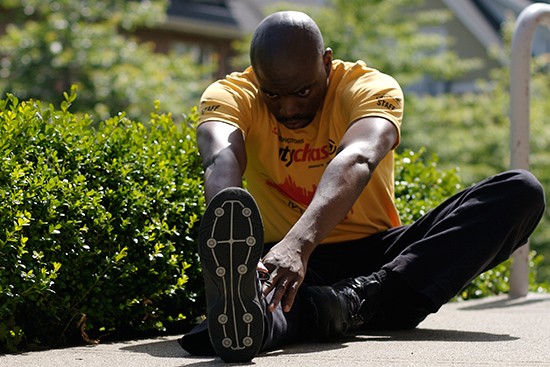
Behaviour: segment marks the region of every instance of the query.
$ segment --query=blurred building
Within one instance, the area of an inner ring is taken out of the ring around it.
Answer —
[[[455,42],[452,48],[463,58],[479,58],[483,60],[484,67],[461,78],[448,83],[427,78],[418,84],[415,89],[420,92],[427,92],[431,94],[436,94],[444,92],[464,92],[476,90],[475,84],[477,79],[487,79],[491,69],[508,65],[509,58],[504,51],[509,45],[504,44],[502,36],[502,27],[508,18],[516,19],[524,8],[535,2],[541,2],[548,3],[548,1],[508,0],[426,0],[424,6],[433,9],[449,9],[453,14],[453,18],[450,22],[430,30],[454,38]],[[550,45],[550,33],[548,27],[542,25],[537,28],[533,44],[533,54],[538,55],[549,53]],[[503,56],[495,58],[491,53]]]
[[[211,77],[221,77],[235,69],[231,66],[232,42],[243,38],[244,35],[251,33],[266,14],[268,7],[280,2],[276,0],[171,0],[166,23],[155,29],[142,30],[137,33],[141,39],[156,42],[158,52],[166,52],[171,49],[180,52],[191,52],[198,61],[206,63],[216,62],[218,69]],[[414,87],[414,91],[434,94],[445,92],[462,92],[475,90],[475,79],[487,78],[491,69],[505,64],[507,60],[494,58],[489,55],[493,51],[497,53],[505,47],[501,34],[501,28],[507,17],[517,17],[524,8],[534,2],[527,0],[426,0],[422,8],[439,9],[448,9],[455,15],[450,22],[424,30],[454,37],[456,42],[452,47],[461,57],[468,58],[476,57],[484,60],[485,67],[458,80],[447,82],[425,79]],[[534,54],[548,53],[550,46],[550,36],[546,26],[537,31],[534,46]],[[325,6],[328,0],[302,0],[297,2],[301,5]]]
[[[212,63],[217,64],[216,76],[222,76],[229,72],[231,68],[229,62],[232,48],[231,43],[241,38],[245,32],[250,31],[243,26],[236,15],[240,12],[230,5],[230,1],[222,0],[172,0],[167,12],[167,21],[154,29],[141,29],[136,32],[141,40],[155,42],[157,52],[167,52],[171,50],[181,53],[191,53],[198,62],[209,65]],[[243,7],[247,11],[255,11],[250,7]],[[259,12],[254,18],[260,17]]]
[[[167,12],[167,21],[154,29],[145,29],[137,31],[139,38],[145,41],[153,41],[156,45],[156,50],[160,52],[167,52],[172,49],[178,52],[189,52],[193,54],[197,61],[207,64],[213,62],[217,64],[218,70],[214,73],[213,77],[221,77],[234,70],[230,62],[232,54],[232,41],[241,40],[247,34],[251,34],[259,23],[264,17],[266,7],[280,1],[258,0],[172,0]],[[301,0],[299,4],[323,6],[326,0]]]

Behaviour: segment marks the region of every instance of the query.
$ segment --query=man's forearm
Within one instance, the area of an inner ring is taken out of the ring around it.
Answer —
[[[232,126],[221,122],[213,121],[209,121],[200,126],[197,131],[197,142],[205,171],[204,176],[205,196],[208,203],[220,191],[228,187],[242,187],[242,176],[246,167],[246,152],[242,133],[236,128]]]
[[[373,172],[381,160],[388,154],[398,137],[398,131],[390,121],[382,118],[362,118],[351,124],[340,143],[337,154],[327,167],[319,183],[318,187],[311,203],[296,224],[287,234],[300,239],[308,248],[315,247],[328,236],[333,229],[345,218],[370,180]]]
[[[236,160],[227,155],[219,154],[210,166],[205,168],[204,179],[205,195],[207,203],[220,191],[228,187],[242,187],[242,177],[238,163]]]
[[[300,242],[311,251],[344,219],[369,181],[372,173],[373,168],[357,154],[344,151],[335,157],[328,166],[321,180],[311,203],[305,212],[288,233],[287,236]]]

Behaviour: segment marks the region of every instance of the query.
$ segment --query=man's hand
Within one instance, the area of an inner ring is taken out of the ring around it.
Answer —
[[[283,303],[283,311],[288,312],[292,306],[298,289],[302,283],[305,276],[310,251],[303,251],[302,247],[297,245],[296,242],[289,240],[285,238],[271,249],[262,261],[264,265],[270,273],[270,278],[265,282],[263,291],[266,296],[269,293],[274,289],[274,293],[271,301],[268,306],[268,310],[273,312],[281,301],[286,293],[286,297]]]

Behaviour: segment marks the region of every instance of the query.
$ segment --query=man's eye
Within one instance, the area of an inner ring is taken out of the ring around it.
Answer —
[[[310,92],[310,88],[301,90],[297,93],[299,95],[297,96],[303,97],[307,96]]]
[[[265,95],[270,99],[275,99],[277,96],[277,94],[268,92],[264,92]]]

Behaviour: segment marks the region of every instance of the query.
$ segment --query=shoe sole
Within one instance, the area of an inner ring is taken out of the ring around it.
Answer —
[[[244,362],[249,361],[256,356],[262,346],[264,331],[264,317],[265,309],[257,275],[257,264],[263,252],[263,226],[259,210],[253,197],[243,189],[232,188],[223,190],[214,197],[208,206],[202,219],[199,231],[199,252],[205,283],[208,312],[207,316],[210,339],[217,354],[226,362]]]

